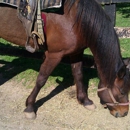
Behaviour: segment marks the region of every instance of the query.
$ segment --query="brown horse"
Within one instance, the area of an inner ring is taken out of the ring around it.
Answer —
[[[128,91],[130,87],[130,77],[128,72],[126,69],[121,57],[119,43],[118,38],[116,34],[112,24],[109,18],[105,13],[101,6],[97,2],[93,0],[63,0],[63,8],[56,13],[46,13],[46,34],[45,53],[46,57],[40,68],[39,74],[37,78],[35,87],[29,96],[26,101],[26,108],[24,112],[28,118],[36,118],[35,108],[35,104],[36,98],[39,92],[42,87],[46,82],[49,76],[54,69],[60,62],[63,57],[67,55],[70,57],[72,64],[72,71],[77,89],[77,98],[80,104],[84,106],[89,109],[93,109],[96,107],[93,103],[89,98],[86,90],[83,85],[82,64],[83,50],[88,47],[90,48],[93,54],[96,63],[99,76],[100,80],[98,88],[99,88],[98,93],[102,104],[106,104],[112,115],[116,117],[122,117],[127,115],[129,107],[128,95]],[[0,37],[19,45],[24,46],[26,39],[26,35],[23,27],[21,23],[17,17],[17,12],[16,8],[1,4],[0,9]]]

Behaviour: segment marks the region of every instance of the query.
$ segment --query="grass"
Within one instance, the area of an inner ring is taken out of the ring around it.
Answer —
[[[10,80],[15,80],[15,82],[20,83],[22,83],[26,88],[30,88],[34,87],[35,83],[42,60],[40,59],[29,58],[14,56],[0,54],[0,62],[1,68],[0,66],[0,71],[3,75],[5,79],[5,81],[0,81],[0,84],[2,84],[7,81]],[[64,86],[64,88],[66,88],[73,84],[73,78],[71,73],[71,69],[70,65],[64,64],[59,64],[54,71],[53,71],[48,80],[46,83],[45,87],[53,86],[57,87],[58,86]],[[118,4],[117,7],[117,13],[116,26],[121,26],[125,27],[130,26],[130,12],[129,14],[130,8],[130,4]],[[98,82],[99,81],[96,70],[91,68],[84,68],[84,80],[86,85],[87,83],[90,87],[91,85],[91,91],[95,91],[97,88]],[[129,53],[130,45],[130,39],[120,39],[120,40],[121,51],[123,58],[130,57],[130,51]],[[2,39],[0,39],[0,48],[7,48],[13,47],[13,44],[11,44],[8,42]],[[88,49],[86,49],[84,53],[92,56],[92,55],[91,51]],[[23,48],[15,46],[16,49],[23,49]]]
[[[4,78],[8,80],[14,80],[18,83],[21,83],[28,88],[30,88],[34,87],[35,83],[42,60],[40,60],[28,58],[12,56],[3,55],[5,56],[0,56],[0,63],[2,67],[0,67],[0,71],[3,75]],[[45,87],[52,86],[52,85],[54,86],[63,85],[70,84],[72,81],[71,69],[69,65],[61,64],[57,66],[57,67],[50,76],[49,79],[46,84]],[[0,81],[1,85],[2,83],[2,81]]]
[[[118,5],[117,3],[116,10],[116,26],[123,27],[130,27],[130,3],[119,3]]]
[[[125,58],[130,57],[130,39],[120,39],[120,44],[122,57]]]

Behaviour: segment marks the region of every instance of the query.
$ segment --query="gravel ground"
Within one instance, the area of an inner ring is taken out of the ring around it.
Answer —
[[[76,99],[75,92],[75,86],[71,86],[68,88],[57,94],[51,93],[55,88],[54,86],[50,86],[49,88],[43,89],[41,91],[38,96],[37,100],[41,99],[42,97],[43,105],[38,109],[37,114],[37,118],[34,120],[27,120],[24,116],[23,111],[25,107],[25,101],[32,89],[27,89],[20,83],[16,83],[16,81],[12,80],[10,80],[0,86],[0,130],[130,130],[130,114],[128,114],[128,116],[121,118],[116,118],[111,115],[110,114],[108,110],[103,108],[100,104],[99,102],[99,98],[97,97],[96,92],[91,92],[89,93],[89,97],[93,100],[97,107],[94,111],[89,111],[79,104],[78,103]],[[51,95],[56,95],[52,97]]]

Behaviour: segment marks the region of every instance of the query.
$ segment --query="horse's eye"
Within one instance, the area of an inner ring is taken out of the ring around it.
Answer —
[[[121,95],[125,95],[125,91],[124,93],[123,89],[118,88],[121,94]]]
[[[125,93],[123,92],[119,92],[122,94],[120,95],[125,95]]]

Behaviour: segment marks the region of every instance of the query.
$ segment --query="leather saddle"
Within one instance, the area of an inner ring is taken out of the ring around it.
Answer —
[[[43,21],[44,22],[41,17],[41,10],[45,10],[43,11],[46,12],[46,9],[52,9],[52,7],[55,11],[55,9],[59,9],[62,5],[62,0],[20,0],[18,7],[18,16],[19,18],[22,22],[25,28],[27,35],[27,40],[25,46],[26,50],[27,50],[32,53],[39,49],[39,45],[43,45],[45,41],[43,30],[43,25],[44,25]],[[30,38],[32,38],[34,42],[34,47],[30,46],[29,44]]]
[[[18,8],[18,18],[22,21],[23,25],[25,28],[27,35],[27,40],[25,46],[26,50],[27,50],[32,53],[39,49],[38,45],[43,45],[44,41],[45,42],[44,38],[43,29],[43,22],[41,18],[41,17],[40,0],[20,0],[20,2]],[[32,38],[34,42],[34,47],[31,47],[29,44],[30,38]]]

